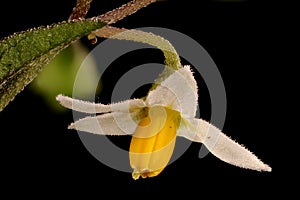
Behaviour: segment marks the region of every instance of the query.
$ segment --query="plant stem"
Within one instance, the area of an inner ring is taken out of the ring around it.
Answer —
[[[92,1],[93,0],[77,0],[77,3],[75,7],[74,7],[72,12],[69,18],[69,21],[83,18],[85,17],[90,7],[90,5]]]
[[[130,2],[121,6],[121,7],[115,9],[99,16],[97,18],[103,22],[108,23],[106,24],[111,24],[123,19],[124,18],[132,14],[133,14],[142,8],[146,7],[147,6],[152,3],[156,2],[158,0],[134,0]]]

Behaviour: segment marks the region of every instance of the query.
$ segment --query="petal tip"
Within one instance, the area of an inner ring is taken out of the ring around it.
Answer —
[[[67,101],[69,97],[65,96],[61,94],[60,94],[56,96],[56,100],[59,101],[60,104],[62,104]]]
[[[71,123],[68,127],[68,129],[75,129],[75,123]]]
[[[269,166],[265,164],[264,169],[263,167],[263,171],[270,172],[272,171],[272,168]]]
[[[62,101],[60,100],[64,97],[62,96],[64,95],[60,94],[56,96],[56,100],[58,101]]]

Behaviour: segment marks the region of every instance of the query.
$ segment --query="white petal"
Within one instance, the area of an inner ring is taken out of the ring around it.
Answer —
[[[193,119],[188,121],[187,119],[185,123],[182,123],[182,127],[178,131],[178,136],[182,136],[193,141],[203,143],[208,149],[211,153],[220,159],[230,164],[241,167],[261,171],[271,171],[271,167],[265,164],[260,160],[252,153],[244,147],[240,145],[228,137],[217,128],[216,127],[201,119]]]
[[[108,113],[96,116],[91,116],[83,118],[71,124],[68,128],[70,129],[74,129],[91,133],[102,135],[128,135],[133,134],[138,124],[138,121],[135,121],[131,118],[137,116],[132,116],[133,114],[117,112],[113,112],[115,113]]]
[[[194,78],[189,66],[186,66],[176,71],[165,80],[154,90],[149,93],[146,100],[146,104],[151,106],[155,105],[159,105],[163,106],[170,107],[174,110],[180,111],[182,115],[186,117],[194,117],[196,113],[197,107],[197,101],[198,97],[197,90],[197,84]]]
[[[121,102],[107,105],[99,103],[96,104],[96,103],[85,101],[74,99],[66,96],[60,95],[59,94],[56,98],[60,103],[63,106],[67,108],[72,109],[76,111],[88,113],[103,113],[115,111],[118,112],[130,112],[130,110],[137,108],[141,108],[145,106],[145,104],[143,100],[139,99],[134,99]]]

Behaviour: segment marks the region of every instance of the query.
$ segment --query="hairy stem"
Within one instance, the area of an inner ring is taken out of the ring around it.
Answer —
[[[155,89],[157,85],[158,85],[176,70],[182,67],[179,56],[175,49],[169,41],[162,37],[158,35],[151,33],[133,29],[129,30],[123,28],[119,28],[108,26],[104,26],[104,27],[95,31],[89,35],[89,39],[93,39],[97,36],[100,37],[116,39],[123,40],[127,40],[144,43],[148,44],[152,46],[156,47],[162,51],[164,55],[166,67],[156,80],[151,89]]]
[[[75,7],[74,7],[72,12],[69,18],[69,21],[83,18],[85,17],[90,7],[90,5],[92,1],[93,0],[77,0],[77,3]]]
[[[146,32],[139,30],[132,29],[130,30],[123,28],[118,28],[110,26],[106,26],[93,32],[94,35],[100,37],[116,39],[124,40],[128,40],[138,42],[145,43],[158,48],[158,49],[162,50],[166,59],[165,61],[167,66],[174,68],[176,70],[180,68],[181,66],[179,55],[169,41],[162,37],[149,32]]]
[[[152,3],[156,2],[158,0],[134,0],[130,2],[126,4],[125,4],[120,7],[101,15],[97,17],[99,20],[108,24],[111,24],[123,19],[124,18],[132,14],[133,14],[142,8],[146,7],[147,6]]]

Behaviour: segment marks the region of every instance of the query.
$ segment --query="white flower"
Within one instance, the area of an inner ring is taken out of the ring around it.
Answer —
[[[77,111],[89,113],[101,113],[101,115],[86,117],[71,124],[69,128],[101,135],[124,135],[133,134],[129,152],[130,164],[133,169],[132,175],[134,179],[156,176],[166,167],[172,155],[175,146],[176,136],[181,136],[195,142],[203,143],[213,155],[230,164],[241,167],[261,171],[271,171],[270,167],[262,162],[253,154],[245,148],[232,140],[224,134],[216,127],[201,119],[195,118],[197,107],[197,84],[189,67],[185,66],[172,74],[158,86],[148,94],[145,100],[137,99],[128,100],[123,102],[108,105],[92,103],[74,99],[64,96],[58,94],[57,99],[63,106]]]

